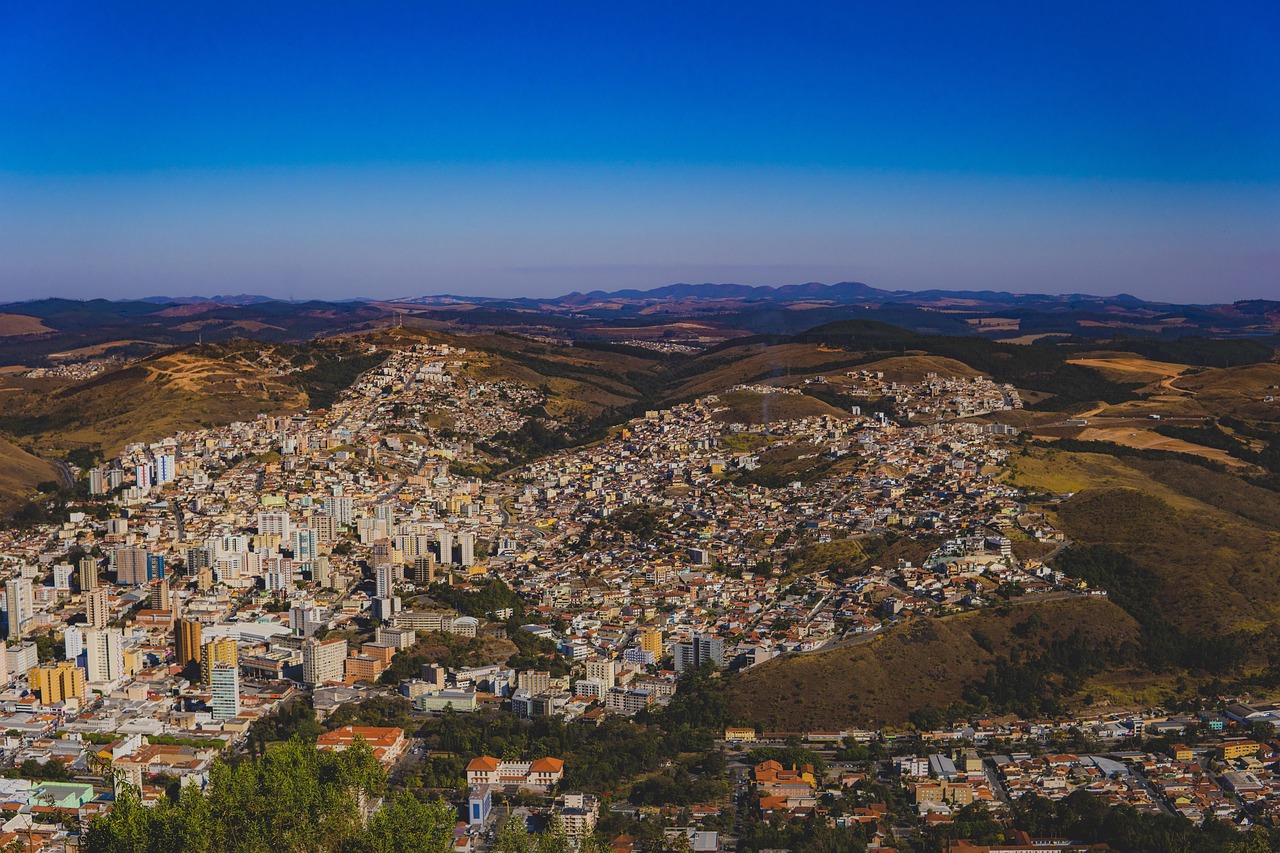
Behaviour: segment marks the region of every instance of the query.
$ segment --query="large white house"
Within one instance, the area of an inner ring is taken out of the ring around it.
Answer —
[[[545,792],[550,790],[563,778],[564,761],[554,758],[542,758],[529,762],[511,762],[488,756],[481,756],[471,760],[466,769],[468,786],[473,788],[481,785],[512,786],[536,792]]]

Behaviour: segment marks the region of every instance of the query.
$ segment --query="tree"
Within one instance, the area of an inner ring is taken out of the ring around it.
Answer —
[[[533,842],[528,832],[525,818],[523,814],[510,815],[499,831],[494,843],[494,853],[535,853]]]
[[[535,853],[572,853],[573,847],[571,842],[559,817],[555,817],[547,828],[539,835],[535,848]]]
[[[405,793],[395,798],[371,818],[366,828],[363,849],[371,853],[446,853],[452,848],[454,823],[456,816],[451,808],[439,798],[425,804],[412,795]]]

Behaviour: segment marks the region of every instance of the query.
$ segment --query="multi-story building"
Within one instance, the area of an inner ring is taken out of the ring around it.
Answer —
[[[557,813],[566,834],[573,838],[584,838],[594,832],[599,812],[599,804],[596,798],[587,794],[577,792],[564,794]]]
[[[697,669],[709,664],[719,668],[724,665],[724,641],[715,636],[703,634],[695,634],[690,643],[679,643],[674,646],[674,663],[676,672],[682,672],[688,669]]]
[[[85,556],[80,560],[78,565],[79,579],[79,585],[82,592],[92,590],[98,586],[98,561],[94,558],[90,556]]]
[[[293,601],[290,611],[290,627],[293,635],[303,637],[310,637],[322,623],[320,609],[310,600],[301,599]]]
[[[212,683],[213,672],[216,665],[222,663],[227,663],[238,666],[239,662],[237,641],[230,637],[223,637],[204,643],[201,647],[201,655],[200,659],[202,683],[208,685]]]
[[[210,673],[211,701],[211,710],[214,720],[224,720],[236,717],[240,711],[240,684],[238,663],[219,661],[213,664]]]
[[[408,744],[403,729],[396,727],[357,727],[348,725],[323,734],[316,740],[316,749],[326,751],[341,752],[351,747],[359,738],[369,745],[378,761],[385,766],[392,766],[403,754]]]
[[[4,649],[5,655],[5,663],[8,672],[12,677],[21,678],[25,677],[27,673],[38,665],[39,661],[38,647],[32,642],[22,642],[8,646]]]
[[[390,563],[383,563],[375,567],[376,598],[388,598],[393,597],[396,572],[397,567]]]
[[[429,555],[414,557],[413,566],[413,574],[412,578],[415,584],[421,586],[435,583],[437,562],[434,555]]]
[[[483,785],[511,786],[536,792],[545,792],[552,789],[563,777],[564,761],[554,758],[543,758],[530,762],[510,762],[487,756],[481,756],[470,761],[466,769],[468,786],[473,788]]]
[[[517,677],[517,688],[527,690],[534,695],[547,692],[550,688],[550,671],[538,671],[526,670],[520,672]]]
[[[293,560],[300,562],[311,562],[318,554],[319,536],[315,530],[309,527],[297,527],[290,533],[290,549],[293,554]]]
[[[62,661],[56,664],[35,667],[28,671],[28,681],[31,689],[39,693],[42,705],[51,705],[63,702],[69,699],[79,699],[85,696],[85,672],[72,661]]]
[[[200,622],[196,620],[185,619],[179,621],[175,628],[175,639],[176,663],[184,668],[199,663],[201,659],[202,635],[202,627]]]
[[[459,555],[459,562],[461,566],[468,567],[475,564],[475,545],[476,537],[474,533],[468,532],[463,532],[458,535]]]
[[[661,629],[655,628],[647,627],[641,630],[639,641],[639,647],[643,650],[652,654],[655,660],[660,660],[663,655],[663,634]]]
[[[89,591],[85,596],[86,613],[89,629],[101,629],[106,627],[110,619],[109,588],[100,586]]]
[[[260,535],[272,535],[281,537],[285,541],[291,536],[292,529],[290,516],[288,512],[280,511],[259,511],[257,515],[257,528]]]
[[[175,458],[172,454],[157,454],[154,459],[154,483],[157,485],[163,485],[172,482],[175,478],[176,469]]]
[[[86,658],[86,681],[91,684],[106,684],[118,681],[126,675],[123,651],[123,639],[120,629],[91,629],[84,632],[84,638]]]
[[[314,532],[318,541],[322,543],[332,543],[337,537],[337,521],[333,516],[327,513],[317,513],[310,518],[309,526]]]
[[[624,715],[631,715],[649,707],[654,701],[653,693],[649,690],[641,688],[631,689],[620,687],[613,687],[605,694],[605,704],[608,709]]]
[[[586,679],[612,686],[616,677],[617,663],[611,660],[587,660],[584,665]]]
[[[354,503],[352,498],[343,496],[325,496],[322,501],[325,513],[333,518],[338,525],[349,526],[353,523],[353,517]]]
[[[344,662],[347,655],[347,640],[340,638],[328,640],[307,639],[302,646],[303,660],[303,682],[309,686],[320,685],[330,681],[342,681],[345,673]]]
[[[6,582],[5,592],[6,616],[6,639],[17,640],[21,638],[34,617],[34,604],[32,582],[26,578],[15,578]]]
[[[170,587],[167,579],[162,578],[152,582],[151,583],[148,594],[149,598],[148,603],[148,607],[153,610],[164,610],[169,609],[171,605],[170,596]]]
[[[317,555],[312,562],[312,579],[316,584],[322,588],[329,588],[331,584],[331,571],[329,559],[328,555]]]
[[[114,559],[118,583],[122,585],[139,586],[147,583],[149,579],[148,567],[150,554],[147,549],[136,547],[121,547],[114,550]]]

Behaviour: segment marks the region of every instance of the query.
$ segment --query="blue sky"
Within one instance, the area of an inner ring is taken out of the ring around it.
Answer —
[[[436,292],[531,295],[697,281],[777,284],[858,279],[882,287],[987,287],[1027,291],[1129,292],[1170,300],[1209,301],[1280,294],[1280,7],[1273,3],[976,4],[581,3],[47,4],[7,4],[0,29],[0,298],[253,292],[296,297],[400,296]]]

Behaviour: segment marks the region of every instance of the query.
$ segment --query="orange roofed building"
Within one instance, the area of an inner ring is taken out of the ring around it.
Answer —
[[[482,756],[471,760],[466,769],[468,786],[475,787],[482,785],[511,786],[535,792],[547,792],[554,788],[563,777],[564,761],[554,758],[542,758],[529,762],[510,762],[487,756]]]
[[[341,752],[353,745],[357,738],[364,739],[372,749],[377,760],[384,766],[389,766],[395,763],[403,754],[406,747],[406,741],[403,729],[396,727],[361,727],[348,725],[322,735],[317,740],[316,745],[317,749],[336,752]]]

